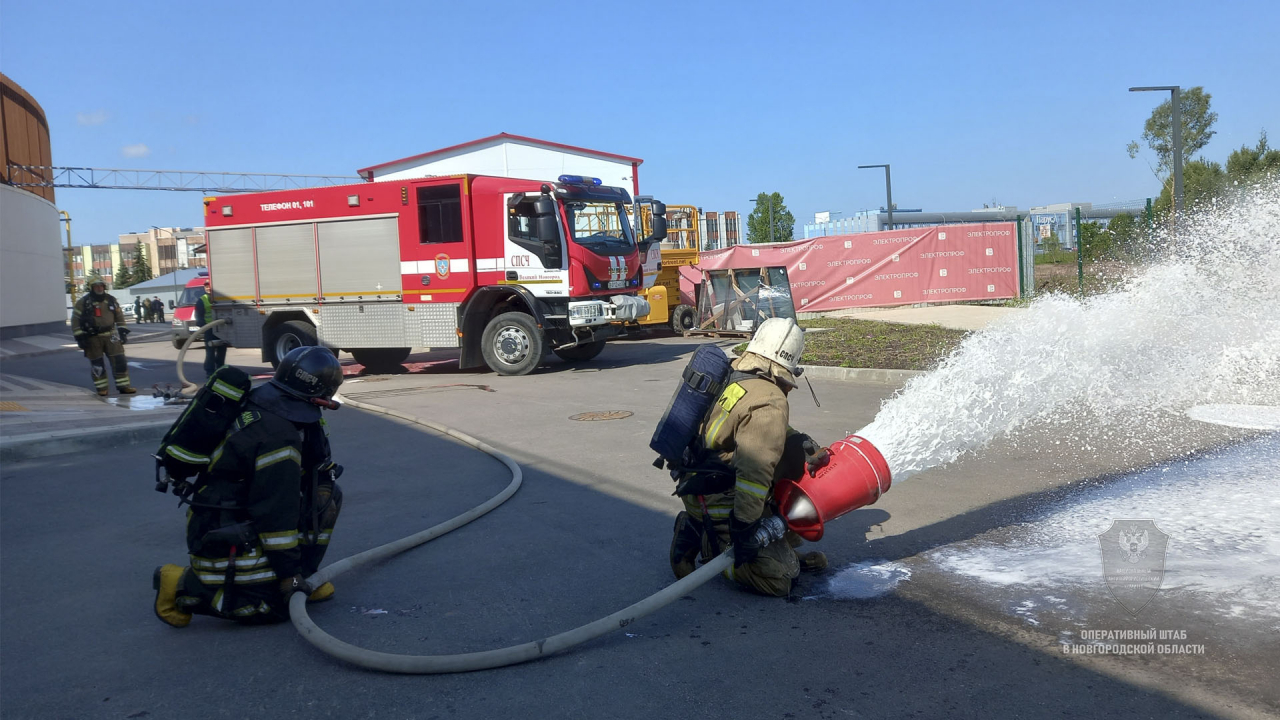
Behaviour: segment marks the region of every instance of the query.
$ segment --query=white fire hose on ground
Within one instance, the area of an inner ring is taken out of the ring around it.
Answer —
[[[358,666],[380,671],[410,674],[430,674],[463,672],[507,666],[540,658],[591,640],[621,628],[665,606],[707,582],[731,565],[734,554],[730,548],[692,573],[652,595],[604,618],[540,640],[487,651],[449,655],[405,655],[368,650],[342,641],[320,629],[308,616],[305,593],[294,593],[289,600],[290,619],[303,638],[325,653]],[[491,499],[449,520],[412,535],[357,554],[324,567],[306,580],[314,588],[352,570],[383,560],[423,544],[465,525],[494,509],[513,496],[522,484],[522,470],[513,460],[485,443],[460,431],[401,412],[343,398],[342,403],[351,407],[404,420],[446,435],[495,458],[511,471],[511,482]],[[183,384],[183,393],[199,387],[185,379],[182,366],[185,355],[197,334],[227,321],[215,320],[191,334],[179,352],[177,362],[178,377]]]

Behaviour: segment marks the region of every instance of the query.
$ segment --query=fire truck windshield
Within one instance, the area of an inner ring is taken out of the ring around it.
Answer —
[[[573,241],[582,246],[598,254],[615,254],[619,251],[629,251],[636,246],[631,227],[621,203],[590,202],[570,201],[565,203],[566,213]]]

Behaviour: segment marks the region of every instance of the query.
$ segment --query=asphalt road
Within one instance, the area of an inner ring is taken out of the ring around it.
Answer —
[[[803,600],[823,580],[806,576],[793,602],[747,595],[718,580],[627,628],[569,652],[522,666],[461,675],[402,677],[357,670],[324,656],[297,637],[291,625],[245,628],[198,616],[186,630],[171,629],[152,616],[151,572],[158,563],[184,561],[183,516],[172,498],[152,491],[150,448],[124,447],[80,457],[57,457],[5,467],[0,484],[0,714],[7,718],[272,717],[399,718],[660,717],[811,718],[878,717],[1201,717],[1214,700],[1177,694],[1176,682],[1138,681],[1086,662],[1069,661],[964,613],[950,597],[905,592],[863,601]],[[671,339],[612,345],[597,361],[576,369],[558,363],[524,379],[460,372],[446,362],[414,366],[418,373],[364,378],[343,387],[353,398],[412,411],[473,433],[511,453],[525,468],[524,488],[498,510],[462,529],[381,565],[340,578],[336,599],[312,610],[317,623],[342,639],[383,651],[434,654],[475,651],[538,639],[605,615],[665,586],[671,580],[666,555],[676,503],[669,479],[650,467],[646,440],[694,343]],[[1135,462],[1118,454],[1079,459],[998,447],[944,472],[923,474],[835,524],[822,544],[836,565],[870,557],[901,558],[1008,523],[1040,494]],[[434,525],[494,495],[509,481],[503,466],[446,438],[346,408],[331,415],[334,455],[347,466],[345,504],[330,551],[331,561]],[[793,396],[793,424],[825,441],[861,427],[893,387],[830,382],[814,384],[824,405],[817,409],[803,390]],[[39,358],[28,374],[5,363],[8,372],[67,382],[41,373],[82,372],[83,358],[70,353]],[[617,421],[575,422],[569,416],[599,410],[635,413]],[[164,359],[160,349],[136,346],[143,363]],[[1210,433],[1193,440],[1210,445],[1230,436]]]

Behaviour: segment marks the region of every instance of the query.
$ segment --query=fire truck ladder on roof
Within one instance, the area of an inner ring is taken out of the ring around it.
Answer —
[[[17,187],[91,188],[108,189],[187,191],[209,193],[236,193],[305,188],[320,186],[336,186],[364,182],[363,178],[354,176],[311,175],[161,170],[34,166],[9,163],[9,183]]]

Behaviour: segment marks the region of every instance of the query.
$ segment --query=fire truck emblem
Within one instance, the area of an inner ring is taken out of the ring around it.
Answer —
[[[442,253],[436,256],[435,261],[437,275],[442,279],[444,279],[448,277],[450,273],[450,259],[448,255]]]
[[[1104,576],[1105,581],[1113,597],[1135,618],[1150,602],[1162,585],[1166,553],[1169,537],[1149,519],[1115,520],[1110,528],[1099,536]]]

